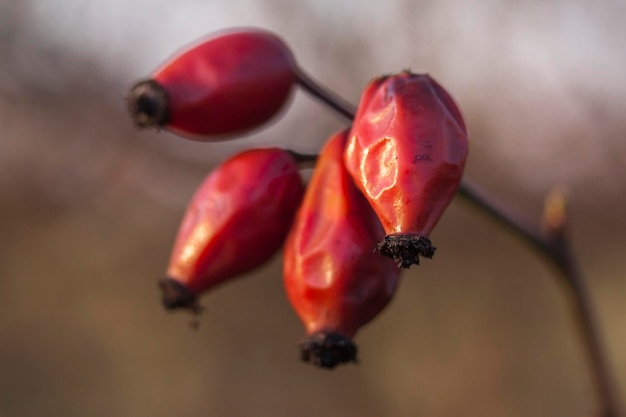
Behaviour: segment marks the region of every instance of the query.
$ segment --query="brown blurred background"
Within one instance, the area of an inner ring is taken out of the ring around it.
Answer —
[[[198,332],[190,330],[188,317],[163,312],[155,283],[164,270],[176,229],[189,197],[206,173],[225,156],[251,146],[280,145],[313,152],[345,122],[299,91],[281,121],[238,141],[207,144],[190,142],[165,133],[137,132],[126,116],[123,97],[128,86],[145,75],[179,47],[211,31],[233,26],[256,25],[278,32],[292,45],[303,68],[354,102],[363,86],[375,75],[407,68],[431,74],[450,90],[465,111],[472,142],[467,174],[530,216],[538,219],[544,194],[555,184],[566,184],[571,190],[574,244],[591,290],[622,402],[626,399],[626,256],[626,187],[626,94],[625,1],[483,1],[231,0],[227,1],[5,0],[0,1],[0,338],[0,417],[44,416],[274,416],[441,416],[590,416],[596,405],[582,350],[561,289],[547,265],[517,239],[457,198],[432,236],[439,250],[435,259],[407,272],[392,306],[357,336],[362,363],[328,372],[298,362],[296,344],[303,330],[282,293],[280,257],[259,271],[217,289],[202,300],[207,309]]]

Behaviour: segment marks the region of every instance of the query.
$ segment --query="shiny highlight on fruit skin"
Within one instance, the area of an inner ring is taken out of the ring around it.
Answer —
[[[148,78],[138,82],[131,88],[127,98],[128,108],[137,128],[162,128],[192,140],[203,141],[223,140],[231,136],[241,134],[261,126],[277,115],[289,100],[296,78],[296,64],[294,56],[284,41],[274,34],[260,29],[234,29],[229,31],[219,32],[208,38],[188,47],[168,60]]]
[[[466,127],[460,111],[449,94],[433,79],[427,74],[416,74],[406,71],[398,74],[381,77],[373,80],[363,92],[347,144],[344,157],[346,166],[358,187],[366,197],[381,221],[387,235],[377,246],[381,253],[394,259],[400,267],[407,268],[414,264],[419,264],[419,256],[431,258],[436,251],[429,238],[432,231],[453,198],[461,181],[468,150],[468,139]]]
[[[360,328],[381,312],[391,299],[397,286],[400,272],[394,262],[376,252],[376,243],[383,238],[384,232],[376,215],[356,187],[345,169],[342,156],[347,137],[347,130],[331,137],[322,150],[305,195],[284,247],[284,281],[288,299],[304,325],[307,335],[299,344],[302,359],[324,368],[333,368],[342,363],[357,361],[357,347],[351,340]]]
[[[168,309],[187,308],[194,312],[199,311],[196,300],[199,295],[226,281],[258,267],[271,258],[281,247],[304,194],[304,186],[300,177],[297,164],[290,152],[276,148],[243,151],[224,162],[205,179],[196,192],[187,209],[180,225],[168,265],[166,277],[160,281],[164,306]]]

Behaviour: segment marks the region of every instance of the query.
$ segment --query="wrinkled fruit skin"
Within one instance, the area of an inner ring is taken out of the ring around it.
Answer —
[[[277,114],[288,100],[295,81],[295,60],[288,46],[278,37],[272,33],[256,29],[243,29],[219,33],[184,50],[169,60],[153,73],[150,79],[137,83],[128,95],[129,110],[138,127],[161,127],[193,140],[221,140],[226,135],[240,134],[260,126]]]
[[[205,179],[192,198],[181,223],[171,255],[167,270],[167,277],[160,282],[163,293],[163,302],[166,308],[196,308],[195,301],[196,296],[223,282],[260,266],[281,248],[304,193],[304,187],[295,161],[289,152],[279,149],[257,149],[243,152],[222,163]]]
[[[342,155],[348,132],[341,132],[330,139],[322,150],[302,203],[284,247],[284,282],[288,298],[305,326],[307,335],[300,343],[302,359],[324,368],[332,368],[343,362],[356,361],[357,349],[350,339],[354,336],[358,329],[375,317],[390,301],[398,283],[399,270],[393,262],[375,251],[376,243],[382,239],[384,232],[379,221],[366,200],[355,187],[343,164]]]
[[[345,163],[356,184],[366,197],[377,214],[387,234],[386,238],[377,246],[381,253],[394,258],[400,267],[407,268],[413,264],[419,264],[419,256],[432,257],[435,250],[429,239],[430,234],[454,196],[461,181],[468,149],[467,130],[459,109],[449,94],[429,76],[403,72],[395,75],[381,77],[372,81],[362,95],[348,141],[344,157]]]

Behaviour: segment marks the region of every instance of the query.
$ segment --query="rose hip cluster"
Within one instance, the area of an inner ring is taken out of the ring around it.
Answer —
[[[468,145],[466,128],[460,112],[450,95],[429,76],[406,71],[373,79],[363,92],[351,129],[335,133],[322,148],[309,183],[305,186],[299,173],[300,156],[292,151],[276,148],[246,150],[225,161],[206,177],[193,197],[185,213],[176,238],[165,278],[159,281],[165,308],[199,311],[198,296],[224,282],[260,266],[283,247],[284,286],[290,302],[304,324],[307,336],[299,343],[302,359],[328,369],[357,359],[357,349],[351,339],[390,302],[398,284],[401,269],[419,263],[419,257],[431,258],[435,251],[428,237],[456,192],[462,176]],[[147,79],[135,84],[128,95],[128,106],[136,126],[162,128],[187,138],[202,141],[224,140],[259,127],[275,117],[287,103],[301,73],[288,46],[274,34],[256,29],[223,31],[192,46],[167,61]]]

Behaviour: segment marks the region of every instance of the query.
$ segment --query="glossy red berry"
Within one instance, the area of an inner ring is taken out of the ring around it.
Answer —
[[[430,234],[454,196],[462,178],[468,147],[467,131],[459,109],[449,94],[429,76],[403,72],[395,75],[381,77],[372,81],[362,95],[345,153],[345,163],[355,182],[367,198],[377,214],[387,234],[378,247],[381,253],[393,258],[400,267],[408,268],[411,264],[419,264],[419,256],[431,258],[435,250],[429,239]]]
[[[167,277],[159,282],[163,293],[163,302],[166,308],[187,308],[196,309],[196,297],[203,292],[225,281],[258,267],[270,258],[282,245],[304,194],[304,188],[295,160],[289,152],[275,148],[246,151],[234,156],[217,167],[203,182],[193,197],[185,213],[178,232],[167,270]]]
[[[223,139],[225,135],[239,134],[258,127],[276,115],[288,100],[295,81],[295,59],[287,45],[277,36],[269,32],[256,29],[241,29],[218,33],[189,47],[166,62],[152,74],[150,78],[135,84],[128,96],[129,110],[137,126],[164,128],[182,136],[197,140]]]
[[[300,343],[302,359],[321,367],[332,368],[343,362],[356,361],[357,348],[351,340],[358,330],[378,314],[390,301],[398,282],[399,270],[393,262],[375,251],[376,243],[385,235],[379,221],[366,200],[356,188],[344,166],[342,156],[348,132],[341,132],[330,139],[322,150],[302,203],[286,242],[284,250],[284,282],[289,300],[305,326],[307,335]]]

